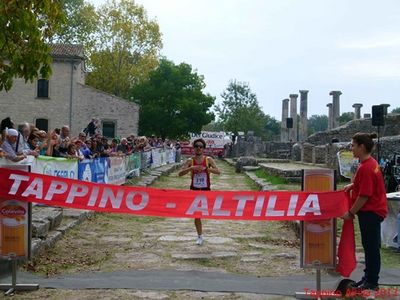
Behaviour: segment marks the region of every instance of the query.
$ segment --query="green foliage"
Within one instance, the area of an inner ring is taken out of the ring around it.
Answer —
[[[84,46],[86,53],[90,53],[95,44],[95,34],[98,26],[99,18],[94,6],[93,4],[87,3],[83,0],[62,0],[61,2],[62,8],[66,16],[66,22],[61,25],[53,38],[53,42],[69,44],[80,44]]]
[[[191,66],[185,63],[177,65],[166,59],[161,59],[160,63],[158,68],[150,73],[149,80],[142,83],[133,88],[130,97],[136,101],[140,106],[140,117],[139,126],[140,134],[149,135],[153,134],[158,135],[164,138],[168,136],[172,138],[178,137],[189,132],[199,132],[204,124],[208,124],[214,118],[213,114],[209,112],[210,107],[214,104],[215,98],[202,92],[205,87],[204,78],[193,71]]]
[[[57,1],[47,0],[21,0],[17,1],[1,0],[0,5],[0,89],[10,90],[12,86],[14,77],[24,78],[25,82],[32,81],[40,76],[47,79],[51,73],[51,58],[49,54],[50,48],[47,43],[54,33],[58,25],[64,23],[64,16]]]
[[[256,176],[260,178],[264,179],[268,182],[274,185],[278,185],[285,184],[288,182],[285,179],[280,177],[271,175],[267,173],[264,169],[259,169],[255,171]]]
[[[280,122],[275,119],[275,118],[268,115],[265,115],[264,120],[264,132],[263,136],[268,140],[275,140],[279,138],[281,129]]]
[[[328,117],[325,115],[312,115],[308,120],[308,133],[309,135],[315,133],[319,131],[323,131],[327,130],[328,126]]]
[[[255,135],[261,136],[263,131],[264,118],[264,114],[259,106],[256,94],[253,94],[248,84],[243,82],[237,82],[235,79],[229,82],[228,86],[221,96],[224,100],[221,104],[216,106],[215,109],[218,114],[219,122],[227,132],[232,132],[237,135],[239,131],[247,132],[248,131],[254,131]]]
[[[341,125],[343,125],[354,119],[354,112],[344,112],[344,114],[343,112],[339,118],[338,118],[340,126]]]
[[[223,131],[222,123],[221,125],[220,123],[213,121],[211,121],[211,122],[203,126],[201,130],[204,131]]]
[[[131,89],[137,84],[147,80],[149,73],[157,67],[159,50],[162,48],[161,35],[157,22],[148,19],[147,15],[143,7],[130,0],[112,0],[100,8],[98,12],[98,21],[96,31],[96,39],[88,61],[92,72],[88,75],[86,83],[94,87],[121,97],[127,98]]]
[[[391,112],[391,113],[395,113],[400,114],[400,107],[396,107],[398,108],[394,108]]]

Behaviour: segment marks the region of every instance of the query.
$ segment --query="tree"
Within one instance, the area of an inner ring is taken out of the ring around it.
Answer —
[[[391,112],[392,113],[400,114],[400,107],[396,107],[398,108],[394,108]]]
[[[112,94],[126,98],[133,86],[142,82],[148,78],[148,74],[157,67],[159,50],[162,48],[161,36],[158,25],[155,21],[149,20],[143,7],[130,0],[113,0],[100,8],[98,15],[99,20],[97,28],[96,38],[96,42],[89,59],[91,71],[87,78],[87,84]]]
[[[140,113],[139,130],[140,134],[147,135],[155,134],[163,138],[167,137],[174,138],[185,135],[189,132],[200,132],[203,125],[210,123],[214,116],[209,110],[214,103],[215,98],[203,92],[205,85],[203,76],[194,72],[189,64],[183,63],[176,65],[172,62],[164,58],[160,60],[158,68],[150,73],[149,80],[141,83],[134,87],[130,95],[140,106]]]
[[[340,125],[343,125],[354,119],[354,112],[345,112],[343,113],[342,113],[338,120]]]
[[[262,136],[265,128],[265,116],[260,107],[259,106],[256,95],[252,93],[248,84],[243,82],[237,82],[235,79],[229,82],[228,86],[221,96],[224,99],[221,104],[216,106],[215,109],[218,114],[218,122],[222,124],[224,131],[230,131],[237,135],[239,131],[247,132],[248,131],[254,131],[255,135]]]
[[[48,78],[51,73],[51,66],[50,47],[47,42],[49,41],[58,25],[64,23],[64,16],[57,1],[47,0],[30,0],[8,1],[2,0],[0,4],[0,90],[10,90],[13,83],[13,78],[18,77],[22,78],[26,81],[32,81],[40,75],[44,78]]]
[[[90,54],[95,44],[97,28],[99,21],[99,17],[93,5],[82,0],[62,0],[61,3],[62,9],[66,16],[66,20],[57,30],[53,38],[53,42],[69,44],[80,44],[84,46],[86,54]]]
[[[280,138],[280,133],[281,129],[280,122],[275,119],[275,118],[268,115],[265,115],[264,128],[264,132],[263,136],[268,140],[276,140],[279,136]]]
[[[312,115],[308,120],[308,133],[309,135],[319,131],[323,131],[327,130],[328,126],[328,117],[325,115]]]

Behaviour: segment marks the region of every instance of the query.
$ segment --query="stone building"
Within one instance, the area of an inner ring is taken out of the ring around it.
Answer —
[[[47,131],[65,125],[70,125],[72,136],[75,136],[86,127],[93,117],[98,118],[101,124],[101,129],[104,135],[108,137],[134,135],[138,134],[139,106],[134,103],[85,85],[85,77],[86,73],[83,47],[79,45],[71,45],[53,44],[51,54],[53,59],[52,68],[52,74],[48,80],[42,79],[27,83],[22,79],[15,79],[12,89],[8,92],[0,91],[0,119],[10,116],[17,125],[26,122],[35,124],[39,128]]]

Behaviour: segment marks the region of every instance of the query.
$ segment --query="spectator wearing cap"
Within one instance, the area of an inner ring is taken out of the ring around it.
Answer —
[[[17,162],[22,160],[26,158],[26,155],[22,154],[18,154],[16,151],[17,143],[17,138],[19,134],[17,130],[10,128],[12,129],[7,129],[6,136],[6,138],[3,143],[2,146],[3,151],[5,152],[6,158],[14,162]]]

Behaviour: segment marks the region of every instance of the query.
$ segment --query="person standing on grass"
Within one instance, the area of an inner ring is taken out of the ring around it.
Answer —
[[[351,184],[345,186],[344,191],[351,192],[351,199],[353,204],[348,211],[341,217],[346,220],[354,218],[357,214],[361,235],[362,244],[365,254],[365,266],[363,278],[352,286],[356,288],[370,290],[377,290],[379,287],[378,283],[381,264],[380,248],[381,242],[381,223],[388,214],[387,201],[383,176],[378,163],[371,155],[374,144],[373,139],[377,137],[377,134],[357,133],[352,137],[352,150],[354,157],[359,158],[360,164],[354,176]]]
[[[209,191],[211,186],[210,179],[210,173],[216,174],[220,175],[220,171],[216,165],[215,161],[210,157],[204,155],[204,151],[206,144],[203,139],[197,139],[193,141],[194,153],[194,157],[193,157],[186,161],[178,175],[181,176],[185,175],[191,171],[191,181],[190,190],[198,190]],[[202,245],[204,241],[203,236],[202,227],[202,223],[200,218],[196,218],[194,221],[198,237],[196,241],[196,245]]]

